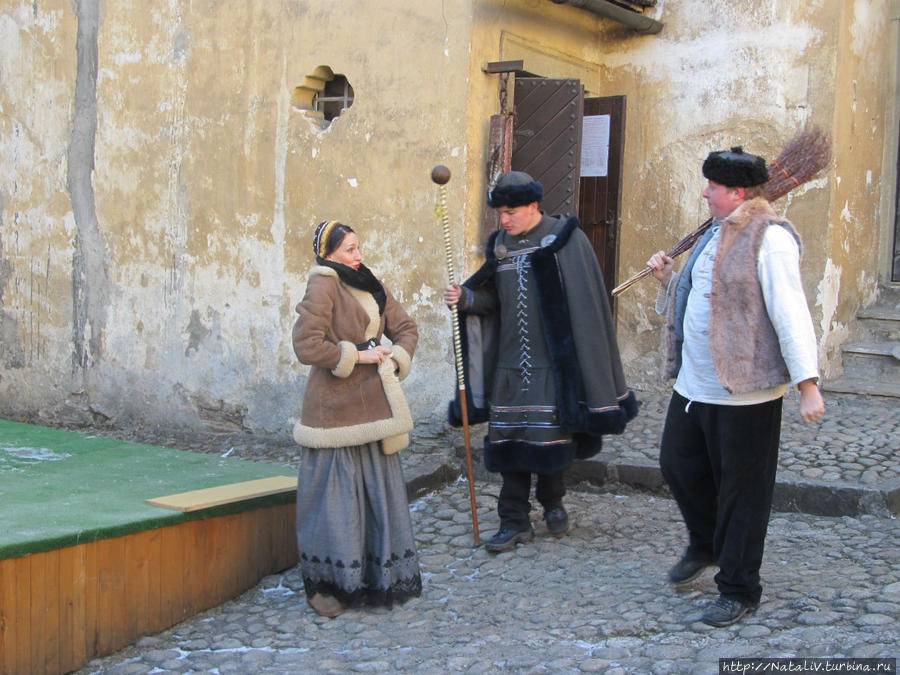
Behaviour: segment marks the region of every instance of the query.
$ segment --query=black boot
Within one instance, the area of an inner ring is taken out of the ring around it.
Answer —
[[[683,556],[670,570],[668,574],[668,579],[670,583],[677,585],[686,584],[700,576],[705,568],[714,564],[714,561],[710,555],[699,555],[688,550],[686,550]]]
[[[547,526],[548,532],[555,536],[562,536],[569,530],[569,522],[567,512],[561,503],[559,505],[545,511],[544,516]]]

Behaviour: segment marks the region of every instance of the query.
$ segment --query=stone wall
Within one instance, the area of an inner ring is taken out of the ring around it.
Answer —
[[[468,14],[463,3],[370,3],[250,2],[100,2],[96,0],[21,2],[0,2],[3,89],[0,100],[0,332],[3,336],[0,408],[5,416],[46,421],[136,423],[286,433],[299,410],[306,370],[294,357],[289,335],[312,261],[311,234],[318,220],[339,219],[358,229],[366,261],[420,323],[423,339],[408,386],[417,418],[436,425],[453,382],[448,340],[449,315],[440,299],[445,279],[440,231],[434,227],[434,188],[429,177],[433,163],[464,160]],[[304,108],[303,89],[322,65],[347,78],[356,97],[349,109],[329,123]],[[461,180],[450,183],[453,226],[461,239],[463,193]]]
[[[449,318],[440,297],[446,276],[429,172],[437,162],[450,166],[449,211],[460,276],[478,266],[489,116],[499,111],[499,77],[481,70],[490,61],[521,59],[535,75],[581,78],[589,96],[627,95],[619,279],[638,271],[652,251],[672,244],[707,218],[699,166],[708,151],[736,144],[773,158],[800,127],[815,123],[834,137],[834,170],[781,200],[776,207],[796,222],[806,242],[803,273],[827,375],[839,371],[839,346],[849,333],[857,307],[873,300],[893,218],[893,186],[896,179],[896,0],[662,0],[647,12],[666,25],[658,35],[642,35],[584,10],[543,0],[347,1],[278,0],[232,3],[204,0],[138,3],[92,0],[0,1],[0,414],[10,418],[69,423],[139,424],[287,434],[298,412],[306,370],[292,354],[290,332],[312,258],[310,235],[318,220],[339,219],[359,230],[365,260],[418,320],[422,337],[412,375],[405,385],[422,432],[439,432],[453,381]],[[618,331],[628,377],[635,386],[656,388],[659,322],[651,308],[656,285],[645,280],[619,300]],[[331,121],[310,111],[312,96],[331,75],[344,76],[353,89],[353,105]]]

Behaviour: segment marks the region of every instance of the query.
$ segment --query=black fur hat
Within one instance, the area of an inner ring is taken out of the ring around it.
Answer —
[[[704,178],[728,187],[750,187],[760,185],[767,182],[769,178],[766,161],[761,157],[744,152],[741,146],[736,146],[727,151],[711,152],[703,163],[702,170]]]
[[[494,208],[505,206],[513,208],[529,204],[533,202],[540,202],[543,198],[543,188],[541,183],[535,180],[527,173],[516,171],[512,171],[504,174],[499,178],[495,187],[489,192],[488,205]]]

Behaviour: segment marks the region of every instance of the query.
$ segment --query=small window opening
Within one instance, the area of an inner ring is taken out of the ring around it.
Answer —
[[[354,95],[353,90],[346,78],[342,75],[335,75],[331,81],[325,83],[324,91],[317,93],[314,101],[316,111],[321,112],[325,120],[329,122],[337,117],[352,104]]]
[[[304,84],[295,88],[292,97],[292,103],[293,107],[304,112],[311,119],[317,121],[322,128],[327,128],[331,122],[339,116],[352,105],[354,98],[354,92],[352,87],[345,76],[341,74],[335,74],[329,66],[320,66],[304,78]]]

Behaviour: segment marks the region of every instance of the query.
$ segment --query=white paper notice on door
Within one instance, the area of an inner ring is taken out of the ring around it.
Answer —
[[[606,177],[608,173],[609,139],[610,133],[610,114],[586,116],[583,119],[583,133],[581,155],[581,177]]]

